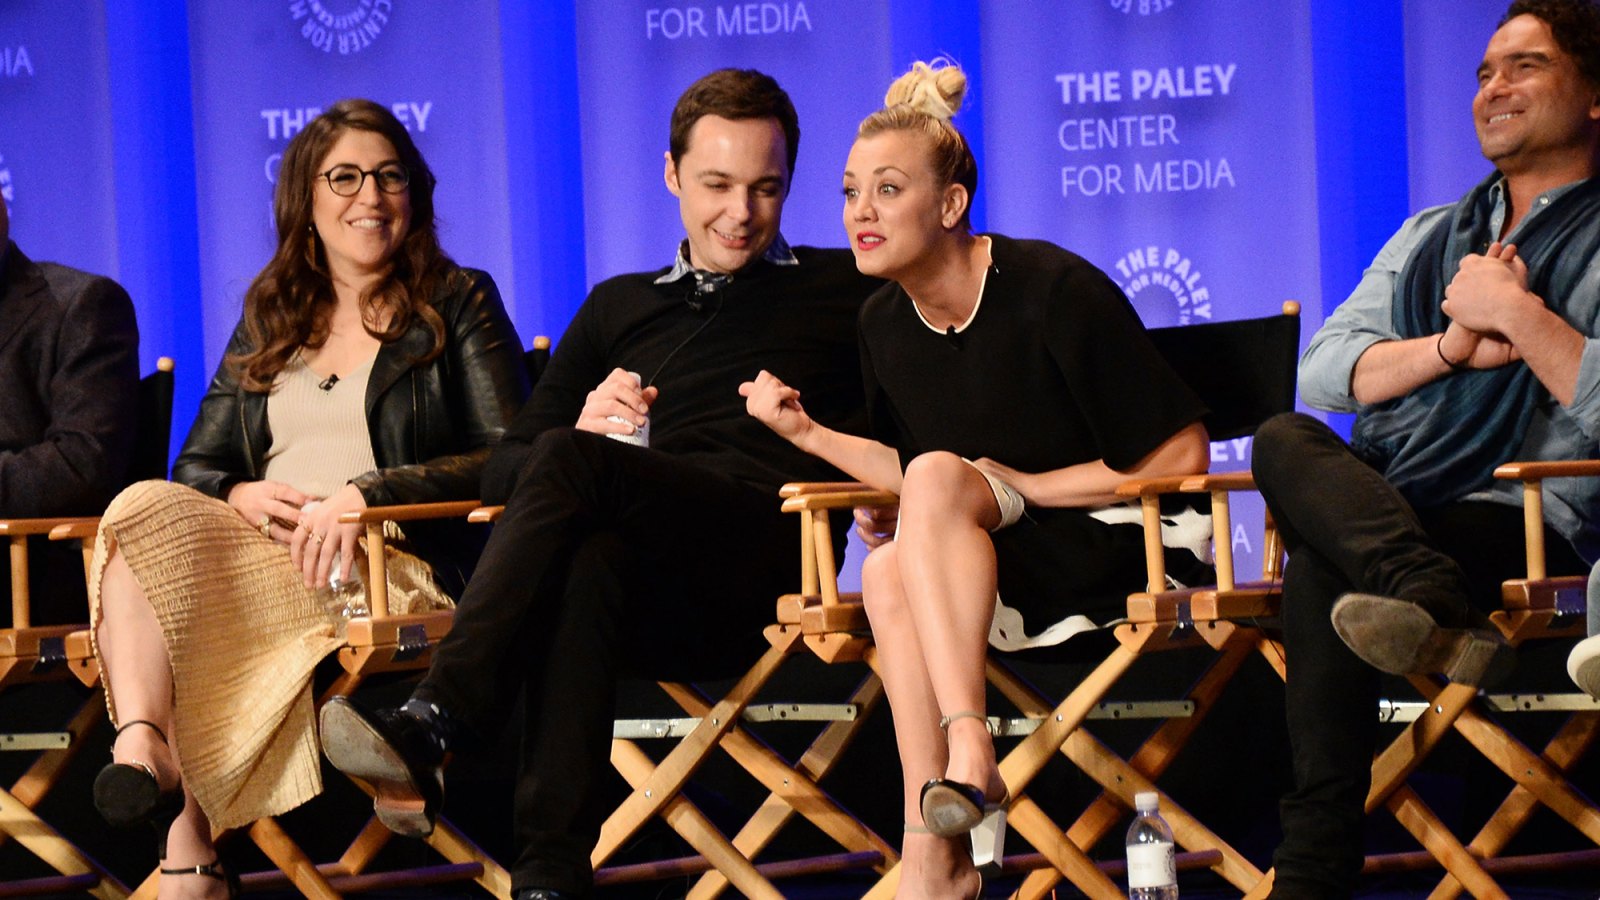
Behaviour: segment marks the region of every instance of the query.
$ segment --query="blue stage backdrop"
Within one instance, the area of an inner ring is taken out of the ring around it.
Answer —
[[[1317,197],[1308,0],[1268,3],[1233,0],[1095,0],[1062,4],[988,4],[983,7],[983,65],[979,75],[988,152],[983,160],[991,223],[1000,232],[1055,241],[1089,259],[1121,285],[1148,328],[1273,314],[1286,299],[1299,300],[1309,323],[1320,322]],[[1234,541],[1242,572],[1257,566],[1259,505],[1242,505]],[[1248,468],[1249,440],[1213,444],[1214,470]]]
[[[1469,108],[1476,90],[1476,72],[1486,46],[1508,4],[1505,0],[1460,0],[1446,5],[1426,0],[1407,0],[1404,7],[1405,37],[1406,110],[1409,133],[1410,192],[1413,210],[1457,200],[1472,186],[1488,175],[1492,168],[1480,153]]]
[[[115,274],[118,267],[115,194],[106,31],[103,4],[98,0],[7,0],[0,7],[0,194],[11,209],[11,234],[28,255],[37,260],[61,260],[93,272]]]
[[[835,0],[667,5],[655,0],[621,2],[578,4],[577,31],[588,271],[591,283],[621,272],[651,269],[669,264],[683,233],[676,202],[662,181],[670,115],[675,100],[690,83],[710,70],[726,67],[757,68],[774,76],[792,97],[800,116],[802,135],[791,194],[785,206],[782,231],[791,242],[825,246],[844,246],[840,177],[857,122],[879,106],[892,73],[888,6]]]
[[[666,265],[683,230],[661,177],[671,103],[691,80],[717,66],[757,67],[775,75],[797,101],[804,135],[783,231],[794,242],[843,246],[838,180],[858,120],[878,106],[889,80],[914,60],[952,54],[973,76],[969,108],[957,121],[973,140],[983,174],[974,222],[981,228],[1061,243],[1108,271],[1150,326],[1260,315],[1299,299],[1309,337],[1407,211],[1454,199],[1486,173],[1470,124],[1473,73],[1505,0],[1350,0],[1330,5],[1304,0],[884,0],[846,5],[842,0],[625,0],[531,3],[491,0],[214,0],[148,5],[89,0],[0,0],[0,193],[12,207],[14,235],[30,254],[117,276],[132,290],[147,337],[146,366],[157,351],[178,356],[180,381],[174,431],[180,440],[239,313],[243,292],[274,246],[269,201],[279,153],[308,118],[337,99],[362,95],[394,107],[438,171],[442,242],[458,260],[494,274],[524,334],[560,335],[588,286],[612,274]],[[1249,445],[1215,444],[1214,469],[1246,468]],[[1245,529],[1235,545],[1254,558]]]
[[[440,4],[407,0],[298,0],[264,3],[253,0],[212,0],[190,5],[201,281],[207,372],[215,366],[238,319],[244,293],[275,247],[270,201],[278,160],[289,139],[322,109],[345,97],[366,97],[390,106],[410,131],[439,178],[436,201],[442,244],[460,263],[489,271],[509,296],[514,282],[507,183],[507,160],[497,4],[486,0]]]

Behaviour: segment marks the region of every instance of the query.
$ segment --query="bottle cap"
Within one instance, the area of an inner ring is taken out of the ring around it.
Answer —
[[[1159,804],[1159,796],[1158,792],[1151,791],[1147,792],[1140,792],[1135,795],[1135,805],[1136,811],[1143,813],[1156,811]]]

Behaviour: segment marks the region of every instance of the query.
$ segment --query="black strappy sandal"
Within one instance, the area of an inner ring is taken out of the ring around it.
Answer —
[[[240,880],[237,874],[230,869],[225,868],[219,859],[210,863],[189,867],[161,868],[157,869],[162,876],[199,875],[215,879],[225,883],[230,900],[239,897],[241,892]]]
[[[93,786],[94,805],[107,823],[115,827],[133,827],[148,822],[157,832],[157,857],[164,857],[168,829],[184,809],[185,799],[181,783],[166,791],[161,789],[153,766],[141,761],[126,764],[114,762],[104,767],[96,776]],[[117,729],[117,733],[138,725],[147,726],[155,732],[163,744],[167,743],[166,735],[158,726],[148,720],[135,720],[125,723]]]

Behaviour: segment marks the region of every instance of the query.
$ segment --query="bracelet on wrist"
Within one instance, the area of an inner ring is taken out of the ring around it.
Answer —
[[[1442,344],[1445,334],[1441,333],[1436,343],[1436,351],[1440,359],[1453,371],[1462,371],[1468,368],[1465,359],[1459,362],[1450,360],[1444,353],[1442,348]]]

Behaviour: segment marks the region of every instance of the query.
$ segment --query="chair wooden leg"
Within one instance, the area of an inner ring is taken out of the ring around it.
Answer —
[[[1525,787],[1518,783],[1467,847],[1476,855],[1485,859],[1496,857],[1526,824],[1538,807],[1538,799]],[[1578,713],[1571,716],[1547,745],[1543,757],[1560,772],[1567,773],[1584,755],[1600,735],[1600,716],[1588,713]],[[1453,900],[1465,889],[1458,880],[1448,872],[1430,896],[1439,900]]]
[[[511,877],[508,871],[493,859],[447,820],[441,816],[436,823],[434,831],[425,841],[451,863],[474,863],[482,866],[482,874],[473,880],[486,891],[500,900],[511,900]]]
[[[797,812],[848,851],[877,853],[883,862],[874,867],[882,873],[899,858],[896,850],[859,820],[845,812],[817,783],[829,772],[883,694],[880,679],[871,674],[848,700],[862,711],[853,721],[829,723],[792,768],[781,757],[737,728],[727,735],[723,747],[740,765],[773,792],[735,836],[732,843],[747,859],[754,859]],[[687,895],[694,900],[710,900],[728,887],[725,876],[715,870],[704,873]],[[709,704],[689,697],[679,700],[689,714],[703,716],[709,711]]]
[[[1600,844],[1600,812],[1591,801],[1569,783],[1562,772],[1545,759],[1535,754],[1520,741],[1475,709],[1468,708],[1456,723],[1456,728],[1475,748],[1522,788],[1530,792],[1543,805],[1574,826],[1593,843]]]
[[[782,900],[782,895],[726,837],[691,803],[680,795],[674,795],[665,802],[658,814],[702,856],[717,870],[724,873],[733,887],[746,897]],[[660,769],[632,742],[618,739],[613,741],[612,763],[637,791],[642,790]]]
[[[1384,802],[1412,773],[1425,757],[1452,728],[1455,721],[1476,698],[1477,688],[1453,683],[1440,689],[1428,678],[1412,678],[1412,682],[1424,696],[1430,698],[1430,706],[1424,714],[1407,726],[1400,736],[1379,754],[1373,765],[1371,786],[1364,808],[1369,814]]]
[[[1401,785],[1385,801],[1397,821],[1413,835],[1423,847],[1480,900],[1508,900],[1507,896],[1481,864],[1408,786]]]
[[[24,848],[63,875],[77,875],[94,874],[100,878],[100,883],[89,891],[96,896],[106,898],[124,898],[129,896],[128,888],[54,829],[33,813],[31,809],[8,792],[0,790],[0,833],[9,834]]]
[[[710,751],[737,722],[744,709],[756,693],[772,676],[800,636],[798,630],[769,649],[730,691],[668,755],[652,772],[646,782],[634,790],[603,824],[599,840],[591,855],[591,864],[598,869],[647,821],[658,814],[670,800],[676,797],[684,784],[706,760]]]
[[[341,895],[335,891],[317,867],[272,818],[262,818],[249,825],[248,833],[251,839],[275,866],[287,876],[295,888],[304,896],[318,900],[337,900]]]

